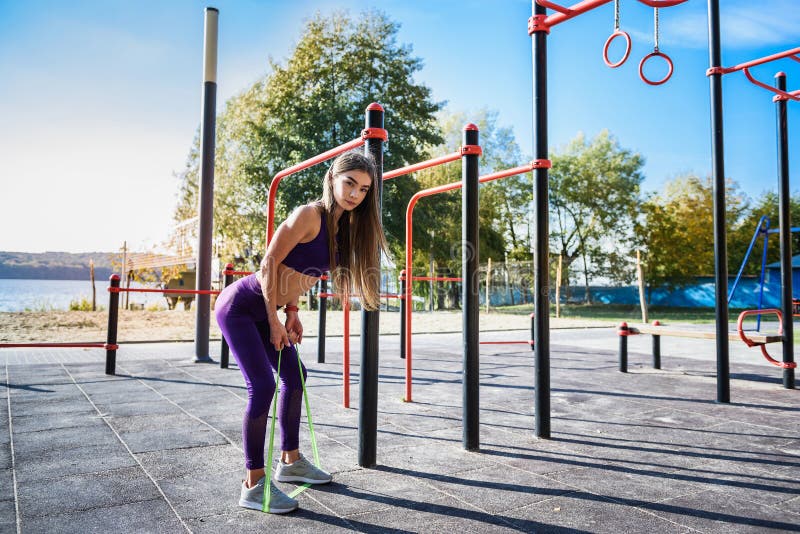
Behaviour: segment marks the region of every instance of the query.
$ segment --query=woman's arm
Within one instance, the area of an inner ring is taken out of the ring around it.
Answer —
[[[278,279],[278,266],[298,243],[308,241],[314,238],[319,231],[321,219],[317,209],[312,206],[304,206],[297,209],[280,225],[268,247],[260,269],[262,292],[264,298],[271,335],[271,341],[275,346],[276,350],[280,350],[289,343],[289,339],[286,328],[282,325],[277,315],[277,296],[285,291],[279,291],[281,283],[286,283]],[[296,305],[299,295],[292,295],[288,303]]]

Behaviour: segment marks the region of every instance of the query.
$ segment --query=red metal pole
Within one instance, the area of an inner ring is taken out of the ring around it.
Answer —
[[[356,139],[283,170],[276,174],[270,184],[268,198],[267,245],[270,242],[274,233],[275,201],[278,186],[282,179],[286,177],[323,162],[335,157],[340,154],[359,147],[366,143],[366,138],[363,137]]]
[[[453,153],[421,162],[384,173],[383,178],[384,181],[408,174],[428,168],[455,161],[461,158],[461,150]]]

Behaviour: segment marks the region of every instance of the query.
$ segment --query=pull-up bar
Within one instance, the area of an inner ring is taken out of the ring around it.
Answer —
[[[788,92],[766,84],[754,78],[750,73],[750,68],[781,59],[789,58],[800,63],[800,57],[797,56],[800,54],[800,46],[789,50],[760,58],[739,64],[732,67],[714,67],[710,68],[706,71],[706,75],[710,76],[714,74],[719,74],[723,75],[738,71],[743,71],[748,80],[755,85],[765,89],[776,94],[776,98],[789,100],[800,101],[800,90]]]
[[[558,24],[611,2],[612,0],[585,0],[570,7],[565,7],[548,0],[536,0],[536,4],[556,11],[557,13],[549,16],[537,18],[537,16],[533,16],[529,21],[529,33],[532,33],[532,24],[540,28],[545,27],[545,31],[549,32],[549,28]],[[675,6],[685,2],[688,0],[637,0],[650,7],[657,8],[663,8]]]

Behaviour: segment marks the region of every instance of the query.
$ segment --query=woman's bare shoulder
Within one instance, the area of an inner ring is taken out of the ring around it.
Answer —
[[[313,204],[306,204],[295,209],[285,222],[294,231],[303,236],[302,241],[313,239],[319,231],[321,223],[321,213],[318,207]]]

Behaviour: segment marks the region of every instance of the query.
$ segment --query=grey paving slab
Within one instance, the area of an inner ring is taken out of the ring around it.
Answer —
[[[0,472],[0,501],[14,500],[14,484],[13,473],[11,469],[2,469]]]
[[[0,532],[16,532],[16,512],[14,499],[8,500],[0,501]]]
[[[627,504],[611,500],[587,492],[573,492],[531,505],[527,507],[505,512],[512,522],[529,532],[558,533],[582,533],[615,534],[633,532],[683,533],[692,532],[689,528]],[[538,523],[532,531],[527,529],[534,521]]]
[[[757,504],[720,491],[707,491],[701,493],[680,497],[662,502],[648,505],[648,510],[661,517],[703,532],[723,533],[740,532],[800,532],[800,525],[795,518],[784,514],[776,513],[776,509]]]
[[[20,484],[31,482],[42,481],[74,475],[93,473],[128,467],[133,467],[137,465],[135,460],[119,441],[108,444],[96,445],[86,444],[71,448],[63,448],[57,447],[43,450],[39,449],[16,449],[16,475]]]
[[[11,449],[10,440],[0,444],[0,469],[10,469],[12,466]]]
[[[354,525],[346,519],[340,518],[312,500],[305,500],[301,509],[286,515],[276,515],[264,514],[257,511],[240,509],[232,513],[201,517],[186,520],[192,532],[216,534],[222,532],[276,532],[309,533],[313,534],[326,533],[336,534],[354,531]]]
[[[414,403],[403,402],[405,365],[397,356],[397,337],[381,336],[377,469],[361,469],[357,464],[359,446],[357,345],[351,355],[351,409],[342,408],[340,348],[329,347],[327,363],[317,364],[312,350],[304,353],[314,421],[323,466],[334,474],[334,483],[300,494],[301,510],[283,518],[241,509],[236,504],[242,477],[241,420],[246,394],[239,370],[192,364],[191,344],[129,347],[118,365],[120,376],[106,377],[96,361],[9,365],[17,474],[24,531],[56,530],[67,524],[74,532],[107,530],[102,513],[118,513],[125,531],[180,531],[183,527],[148,475],[155,479],[192,532],[290,531],[295,532],[695,532],[756,531],[798,525],[797,468],[800,463],[800,441],[796,419],[800,411],[798,392],[781,390],[771,369],[737,361],[732,404],[715,404],[714,362],[697,354],[671,356],[665,370],[650,370],[647,353],[637,354],[627,375],[616,372],[616,336],[586,337],[574,332],[552,351],[552,439],[539,439],[534,436],[533,358],[529,350],[493,349],[481,358],[481,452],[463,451],[460,335],[420,336],[414,362]],[[0,419],[0,469],[10,473],[9,421]],[[301,449],[312,458],[306,423],[301,426]],[[106,421],[135,453],[132,458]],[[33,496],[44,495],[43,503],[34,507]],[[98,407],[99,415],[75,382]]]
[[[148,473],[156,480],[184,476],[192,472],[217,473],[226,473],[239,469],[239,479],[244,476],[244,463],[242,451],[231,445],[218,445],[216,446],[197,447],[188,449],[171,449],[140,453],[135,455]]]
[[[177,427],[163,427],[125,432],[120,432],[120,436],[133,453],[172,449],[179,449],[226,444],[227,440],[217,432],[206,426],[187,418],[184,425]]]
[[[30,518],[87,510],[92,508],[105,507],[151,500],[159,498],[159,494],[152,481],[147,478],[139,467],[103,471],[92,473],[68,476],[53,480],[35,480],[19,486],[20,511],[23,522]]]
[[[14,416],[13,421],[14,433],[38,432],[44,429],[52,430],[66,428],[98,426],[98,423],[102,423],[101,415],[92,407],[87,402],[85,410],[79,411],[72,411],[61,413],[51,413],[32,415]]]
[[[118,440],[112,431],[103,421],[95,419],[94,424],[85,426],[51,429],[45,429],[33,432],[27,432],[14,435],[14,446],[17,454],[32,453],[49,450],[63,450],[93,445],[106,445],[110,446],[118,444]]]
[[[39,532],[73,534],[78,530],[82,532],[104,534],[110,532],[141,533],[166,533],[187,532],[180,520],[164,502],[158,499],[58,514],[52,514],[24,519],[22,524],[23,532]]]

